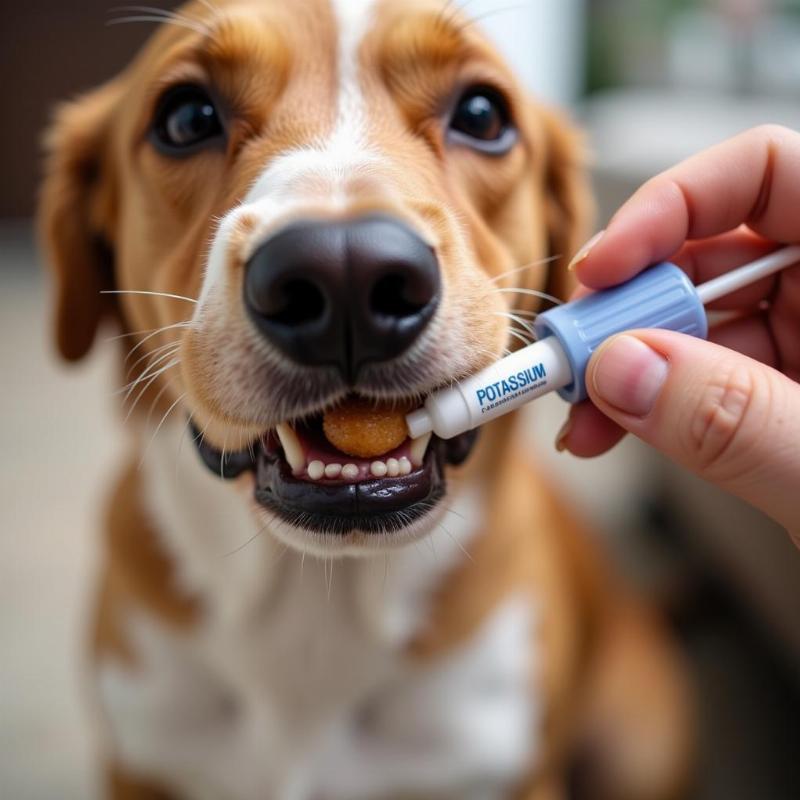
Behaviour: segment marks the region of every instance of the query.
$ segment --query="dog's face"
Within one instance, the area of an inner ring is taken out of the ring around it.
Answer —
[[[512,312],[530,313],[531,299],[507,288],[553,289],[564,259],[577,243],[586,195],[573,136],[553,115],[527,101],[502,61],[476,28],[442,0],[216,0],[183,7],[119,78],[62,110],[52,131],[41,218],[58,279],[58,340],[65,356],[78,359],[88,350],[103,314],[117,315],[127,331],[138,333],[139,354],[152,353],[149,372],[138,371],[139,387],[161,387],[162,404],[191,418],[202,458],[219,474],[253,473],[258,513],[290,523],[279,527],[295,546],[334,549],[366,547],[414,535],[445,493],[447,471],[467,458],[474,436],[448,442],[405,442],[376,461],[338,453],[320,434],[320,417],[327,408],[365,399],[410,406],[431,391],[483,367],[514,344]]]

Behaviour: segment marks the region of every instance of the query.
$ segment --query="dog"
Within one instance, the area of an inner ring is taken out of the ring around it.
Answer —
[[[567,294],[566,259],[585,235],[591,206],[580,137],[557,113],[529,99],[496,51],[455,4],[430,0],[198,0],[173,13],[140,10],[131,14],[164,22],[131,65],[112,81],[59,109],[46,140],[48,155],[40,209],[41,231],[55,279],[57,346],[68,361],[86,356],[104,320],[119,326],[121,392],[131,455],[109,498],[90,661],[107,793],[111,798],[230,798],[234,800],[511,800],[555,800],[581,788],[594,798],[650,800],[680,796],[691,756],[691,712],[681,660],[651,614],[623,587],[522,446],[514,414],[453,440],[403,441],[391,461],[338,454],[323,435],[321,415],[359,402],[410,410],[432,391],[477,371],[526,339],[539,294]]]

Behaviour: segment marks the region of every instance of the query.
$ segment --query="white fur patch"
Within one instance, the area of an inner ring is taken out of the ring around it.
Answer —
[[[408,671],[370,703],[368,723],[357,731],[351,719],[329,730],[329,740],[316,767],[321,796],[326,800],[366,800],[408,794],[428,798],[505,798],[531,765],[536,754],[540,711],[531,695],[531,662],[534,613],[529,597],[515,595],[500,605],[466,646],[440,661],[420,670]]]
[[[529,597],[512,597],[499,607],[465,647],[445,659],[418,669],[403,662],[397,653],[375,645],[359,633],[356,620],[348,619],[343,596],[319,606],[327,590],[285,596],[280,614],[226,633],[205,629],[189,637],[176,636],[147,617],[130,617],[128,631],[140,665],[134,672],[110,662],[97,666],[100,695],[113,732],[117,758],[133,772],[156,779],[188,800],[223,798],[238,800],[371,800],[401,793],[440,798],[503,798],[535,762],[541,711],[531,691],[533,610]],[[323,585],[321,565],[308,565],[304,579]],[[301,600],[303,614],[287,615],[287,605]]]
[[[212,611],[223,619],[239,619],[259,603],[271,578],[269,570],[281,548],[272,537],[264,533],[251,508],[252,486],[232,485],[215,476],[201,463],[191,436],[177,423],[164,425],[149,445],[141,470],[145,507],[153,519],[156,529],[164,538],[163,545],[174,558],[181,587],[190,593],[198,593],[213,599]]]
[[[478,798],[497,798],[529,768],[536,753],[539,708],[533,693],[534,606],[528,596],[509,597],[460,650],[424,666],[407,663],[404,646],[426,620],[433,592],[462,559],[480,525],[481,495],[470,489],[449,499],[453,518],[416,545],[367,557],[326,561],[285,549],[266,530],[236,552],[231,552],[259,532],[241,490],[210,475],[188,441],[175,464],[180,427],[166,425],[155,439],[143,467],[146,506],[181,570],[181,580],[204,598],[207,613],[198,628],[184,635],[163,627],[157,619],[137,614],[127,618],[127,631],[139,665],[132,669],[110,661],[98,665],[98,683],[119,759],[138,773],[151,776],[191,799],[227,797],[236,800],[358,800],[404,791],[428,797],[464,798],[479,790]]]
[[[344,211],[348,204],[348,183],[368,173],[382,161],[380,153],[369,145],[367,129],[367,110],[358,73],[358,52],[364,36],[370,27],[375,0],[332,0],[338,31],[338,60],[339,82],[336,101],[336,118],[332,129],[313,144],[290,150],[274,159],[256,180],[241,204],[227,215],[220,224],[213,240],[197,313],[208,303],[211,291],[224,280],[228,243],[231,230],[243,215],[259,221],[250,238],[249,248],[238,256],[244,261],[275,227],[278,220],[285,220],[315,204],[333,211]]]

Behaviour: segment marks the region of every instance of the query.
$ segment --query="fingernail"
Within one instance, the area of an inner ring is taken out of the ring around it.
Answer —
[[[629,335],[619,335],[603,346],[593,367],[592,381],[595,392],[605,402],[622,412],[639,417],[647,416],[653,409],[668,374],[669,365],[666,359],[637,338]]]
[[[601,230],[588,240],[580,249],[568,265],[568,270],[572,271],[579,264],[587,258],[592,248],[597,244],[604,234],[606,230]]]
[[[566,441],[572,428],[572,420],[569,416],[558,432],[555,441],[555,447],[558,452],[562,452],[566,450],[567,446]]]

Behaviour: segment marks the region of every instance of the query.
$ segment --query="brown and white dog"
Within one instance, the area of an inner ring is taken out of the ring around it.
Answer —
[[[407,441],[378,465],[339,454],[319,437],[319,414],[356,396],[405,403],[482,367],[502,354],[535,304],[520,289],[564,291],[564,260],[582,237],[588,200],[577,139],[558,116],[528,101],[499,56],[452,4],[427,0],[200,0],[171,15],[124,74],[61,110],[51,132],[40,222],[57,280],[57,343],[68,360],[84,357],[104,316],[116,318],[131,348],[132,382],[126,394],[133,440],[130,462],[109,503],[104,574],[97,604],[92,674],[105,726],[109,793],[116,798],[224,798],[234,800],[372,800],[395,797],[552,800],[566,797],[570,765],[583,754],[590,796],[626,800],[677,796],[686,771],[690,737],[683,673],[656,625],[612,577],[520,447],[511,417],[455,441]]]

